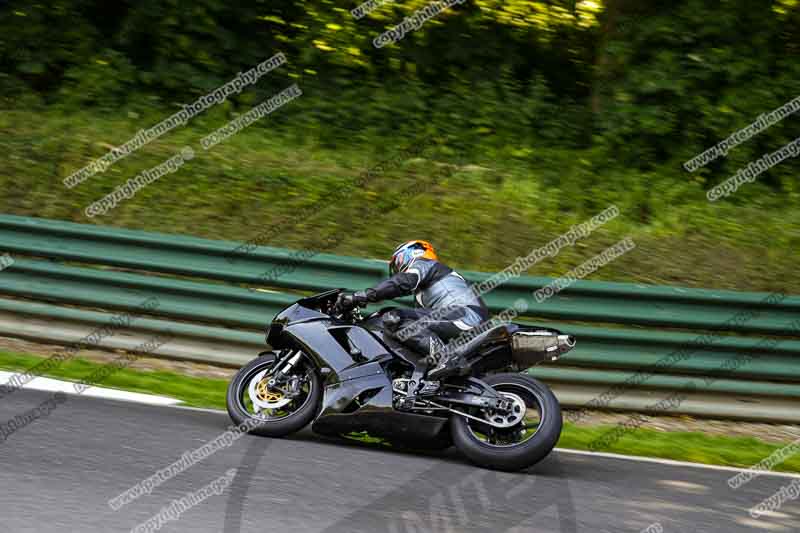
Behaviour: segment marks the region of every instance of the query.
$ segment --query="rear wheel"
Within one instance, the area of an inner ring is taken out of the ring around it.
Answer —
[[[487,422],[482,422],[453,414],[451,425],[454,444],[471,461],[481,466],[494,469],[512,471],[523,469],[540,461],[549,454],[559,439],[562,427],[562,418],[559,404],[555,396],[546,385],[529,376],[521,374],[498,374],[485,377],[484,382],[511,402],[512,408],[505,412],[495,412],[483,409],[475,409],[468,413]]]
[[[287,375],[285,381],[279,384],[271,383],[275,370],[276,352],[258,357],[240,369],[229,384],[227,394],[227,410],[232,420],[238,425],[244,422],[257,420],[261,423],[249,432],[259,435],[273,437],[281,437],[298,431],[311,422],[319,409],[321,398],[321,380],[314,366],[304,354]]]

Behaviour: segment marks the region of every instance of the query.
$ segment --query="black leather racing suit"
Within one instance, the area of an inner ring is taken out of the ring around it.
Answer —
[[[420,355],[433,355],[441,349],[444,343],[489,319],[487,307],[481,298],[475,294],[464,278],[452,269],[437,261],[421,258],[416,260],[403,272],[399,273],[364,291],[367,301],[376,302],[413,294],[418,307],[414,309],[396,309],[384,315],[384,324],[387,332]]]

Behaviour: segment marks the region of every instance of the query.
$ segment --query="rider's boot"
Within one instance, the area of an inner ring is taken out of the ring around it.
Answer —
[[[427,373],[426,379],[438,381],[444,378],[456,375],[463,375],[468,369],[468,364],[466,360],[463,356],[444,345],[437,335],[436,338],[438,344],[432,341],[428,358],[430,368]]]
[[[468,372],[468,364],[466,360],[462,355],[456,353],[454,354],[441,354],[435,366],[429,370],[426,377],[430,380],[440,380],[447,377],[463,375]]]

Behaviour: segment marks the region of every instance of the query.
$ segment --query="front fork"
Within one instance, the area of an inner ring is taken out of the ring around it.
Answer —
[[[283,353],[279,354],[273,368],[278,370],[271,374],[267,383],[269,388],[279,390],[285,393],[289,394],[293,391],[286,391],[282,389],[289,381],[290,388],[294,388],[298,385],[297,380],[291,381],[292,376],[290,374],[294,367],[300,360],[303,354],[300,350],[287,350]]]

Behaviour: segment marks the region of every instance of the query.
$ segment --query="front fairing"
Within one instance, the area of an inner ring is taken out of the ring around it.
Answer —
[[[326,314],[318,310],[305,307],[298,302],[288,307],[277,314],[273,320],[273,324],[278,324],[285,326],[295,322],[316,319],[329,319],[330,317]]]
[[[266,342],[271,346],[275,346],[279,336],[285,327],[294,323],[317,320],[331,320],[329,313],[338,296],[342,289],[334,289],[316,295],[301,299],[281,311],[275,316],[266,333]]]
[[[315,295],[300,299],[294,304],[288,307],[276,315],[273,321],[285,326],[293,322],[302,321],[318,318],[329,318],[334,305],[339,295],[344,289],[333,289]]]

